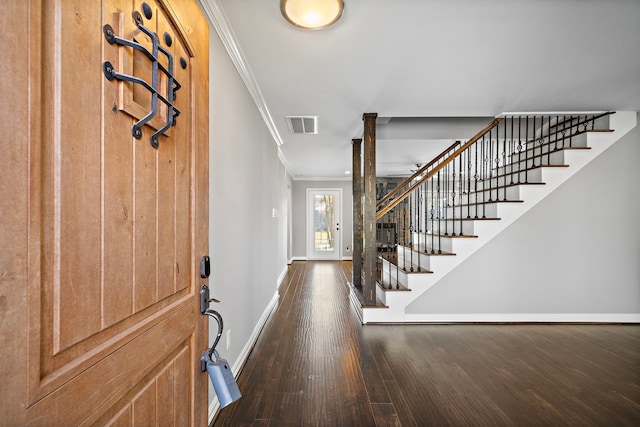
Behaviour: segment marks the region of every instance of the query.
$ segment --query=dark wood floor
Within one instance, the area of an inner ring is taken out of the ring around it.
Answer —
[[[640,325],[361,325],[349,302],[346,280],[350,273],[350,262],[294,262],[280,289],[280,303],[268,321],[238,380],[243,398],[220,411],[213,424],[217,426],[554,426],[640,426]]]

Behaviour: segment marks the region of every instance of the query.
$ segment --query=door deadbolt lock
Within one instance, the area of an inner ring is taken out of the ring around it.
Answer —
[[[210,257],[205,255],[201,257],[200,264],[200,275],[202,279],[207,278],[210,276],[211,270],[210,261]]]

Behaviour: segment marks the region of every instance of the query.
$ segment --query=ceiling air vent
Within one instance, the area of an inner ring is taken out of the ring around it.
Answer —
[[[317,134],[317,116],[286,116],[290,131],[294,134]]]

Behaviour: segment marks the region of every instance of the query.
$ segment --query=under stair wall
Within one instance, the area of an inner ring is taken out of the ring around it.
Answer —
[[[514,322],[640,322],[640,166],[640,128],[637,126],[592,161],[506,229],[406,307],[405,322],[463,322],[467,321]]]

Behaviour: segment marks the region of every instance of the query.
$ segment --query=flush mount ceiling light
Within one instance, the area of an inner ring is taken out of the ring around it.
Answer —
[[[281,0],[280,5],[281,11],[283,15],[289,22],[298,27],[306,29],[319,29],[327,27],[339,20],[343,12],[344,4],[343,0]]]

